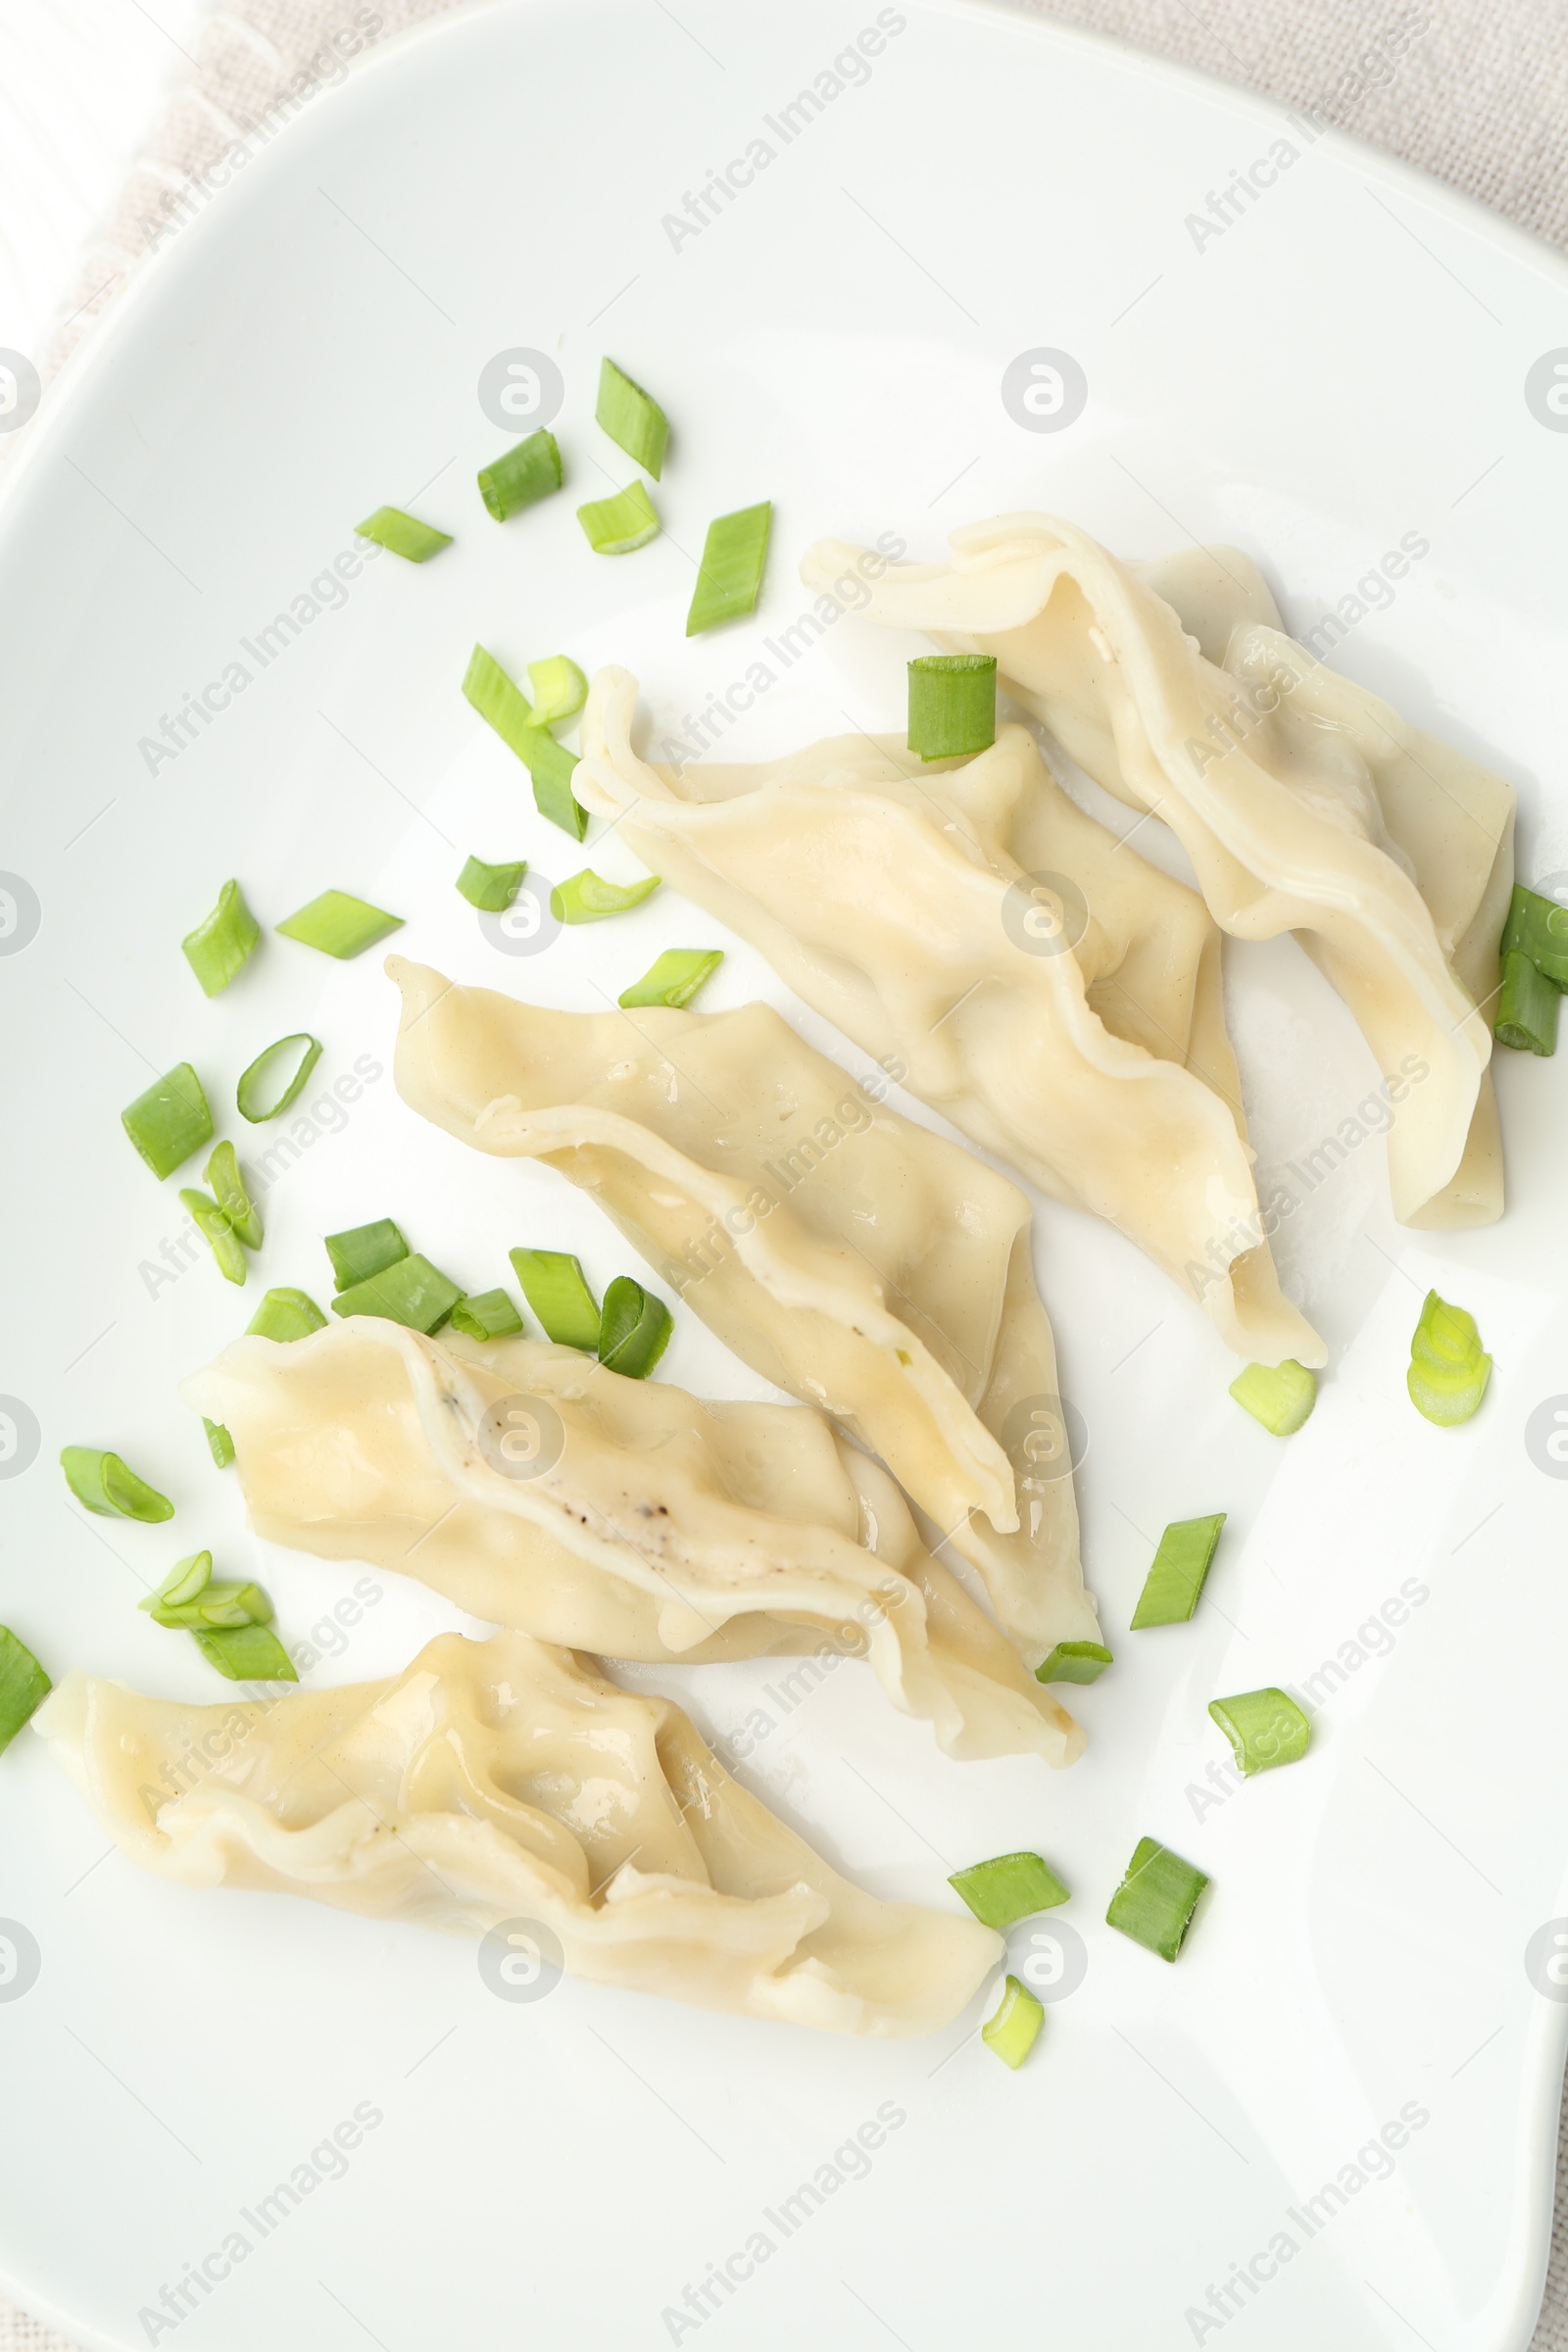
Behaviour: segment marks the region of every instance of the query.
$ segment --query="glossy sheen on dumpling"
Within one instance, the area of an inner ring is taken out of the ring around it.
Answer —
[[[1294,929],[1351,1009],[1386,1079],[1404,1074],[1387,1149],[1395,1212],[1404,1223],[1448,1227],[1489,1222],[1502,1211],[1502,1159],[1488,1067],[1492,1041],[1484,1010],[1497,984],[1496,945],[1511,887],[1514,794],[1507,782],[1411,726],[1377,697],[1329,671],[1279,628],[1279,615],[1253,565],[1230,550],[1193,551],[1164,564],[1125,565],[1072,523],[1024,514],[956,532],[949,564],[897,567],[869,588],[868,618],[929,632],[945,649],[995,653],[1001,679],[1097,781],[1135,808],[1159,813],[1184,843],[1215,920],[1239,937],[1263,938]],[[826,540],[808,553],[802,575],[811,584],[843,572],[856,551]]]
[[[972,1919],[877,1901],[850,1885],[727,1774],[672,1701],[622,1691],[567,1653],[514,1632],[478,1643],[452,1633],[431,1642],[396,1679],[201,1707],[163,1700],[76,1672],[62,1682],[31,1720],[118,1846],[138,1865],[191,1887],[231,1886],[293,1893],[366,1915],[476,1936],[498,1927],[545,1932],[513,1945],[522,1966],[554,1963],[553,1936],[570,1975],[720,2010],[850,2034],[899,2036],[932,2031],[961,2011],[1004,1948],[1001,1937]]]
[[[434,1342],[379,1318],[354,1317],[292,1344],[243,1337],[181,1389],[187,1403],[229,1430],[251,1521],[259,1534],[322,1557],[360,1560],[416,1577],[474,1615],[572,1648],[644,1661],[703,1662],[778,1651],[863,1650],[889,1702],[931,1725],[943,1749],[959,1758],[1030,1752],[1063,1765],[1081,1752],[1082,1731],[1034,1680],[993,1621],[923,1546],[896,1483],[808,1407],[698,1400],[667,1382],[626,1380],[573,1349],[524,1340]]]
[[[386,966],[405,994],[395,1078],[406,1102],[483,1152],[541,1158],[597,1198],[659,1273],[747,1363],[780,1387],[828,1412],[883,1460],[929,1517],[978,1568],[1001,1620],[1034,1664],[1060,1641],[1101,1639],[1078,1562],[1078,1529],[1052,1334],[1032,1277],[1029,1204],[1017,1188],[966,1151],[901,1116],[859,1085],[760,1003],[712,1016],[662,1007],[595,1014],[536,1008],[393,957]]]
[[[603,670],[590,691],[575,788],[658,872],[761,950],[792,988],[886,1066],[896,1055],[913,1091],[1054,1197],[1116,1224],[1196,1299],[1236,1351],[1257,1361],[1324,1361],[1322,1343],[1280,1292],[1256,1199],[1205,917],[1195,896],[1145,866],[1054,788],[1027,730],[1007,726],[977,760],[926,768],[891,739],[836,738],[765,766],[650,767],[630,746],[637,684],[625,671]],[[1055,872],[1087,922],[1039,938],[1025,857]]]

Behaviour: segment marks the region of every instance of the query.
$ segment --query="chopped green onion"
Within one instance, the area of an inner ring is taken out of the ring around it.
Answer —
[[[601,1312],[575,1256],[549,1250],[514,1249],[508,1254],[524,1296],[547,1336],[553,1342],[593,1353],[598,1349],[602,1323]]]
[[[577,510],[577,517],[594,552],[608,555],[622,555],[642,547],[658,534],[662,524],[644,484],[639,478],[612,497],[586,504]]]
[[[709,525],[698,577],[685,627],[689,637],[754,611],[760,591],[769,538],[771,502],[764,502],[717,518]]]
[[[128,1518],[149,1524],[165,1522],[174,1516],[174,1504],[129,1470],[122,1458],[113,1452],[78,1446],[66,1446],[59,1457],[71,1492],[95,1515]]]
[[[214,1580],[185,1603],[165,1601],[155,1596],[149,1612],[157,1624],[170,1630],[233,1629],[270,1622],[273,1612],[269,1598],[256,1584]]]
[[[420,564],[452,542],[452,536],[394,507],[383,506],[355,527],[358,533],[404,559]]]
[[[330,888],[274,927],[278,932],[338,959],[352,959],[403,925],[403,919],[352,895]]]
[[[679,1008],[687,1005],[723,960],[723,951],[672,950],[663,952],[645,975],[620,995],[617,1001],[622,1007],[654,1005]]]
[[[481,911],[502,912],[511,906],[527,868],[526,859],[490,865],[469,855],[457,881],[457,889],[469,904]]]
[[[182,950],[205,994],[210,998],[224,989],[244,964],[260,941],[260,928],[246,906],[238,881],[233,878],[223,883],[214,911],[181,941]]]
[[[1208,1881],[1204,1874],[1152,1838],[1142,1838],[1106,1912],[1107,1924],[1167,1961],[1174,1962],[1186,1938],[1198,1900]]]
[[[1510,951],[1501,959],[1502,983],[1498,998],[1494,1033],[1499,1045],[1547,1056],[1555,1054],[1560,997],[1559,987],[1519,951]]]
[[[1313,1373],[1294,1359],[1286,1359],[1274,1367],[1252,1362],[1230,1385],[1229,1394],[1275,1437],[1294,1435],[1311,1414],[1316,1400],[1316,1382]]]
[[[1058,1683],[1085,1685],[1095,1683],[1112,1661],[1112,1653],[1102,1644],[1087,1642],[1068,1642],[1055,1644],[1046,1659],[1035,1671],[1035,1679],[1042,1684]]]
[[[605,881],[588,868],[552,889],[550,904],[553,914],[564,924],[580,924],[604,919],[637,906],[659,887],[661,877],[653,876],[625,887]]]
[[[298,1681],[298,1675],[285,1650],[268,1626],[248,1624],[228,1630],[192,1629],[192,1637],[207,1661],[230,1681]]]
[[[158,1177],[167,1178],[213,1137],[214,1127],[209,1105],[197,1074],[187,1061],[167,1072],[121,1113],[122,1126],[140,1155]]]
[[[323,1051],[320,1042],[308,1033],[297,1033],[276,1041],[262,1052],[240,1076],[236,1091],[236,1105],[249,1123],[260,1123],[281,1115],[299,1096]],[[284,1066],[295,1050],[299,1054],[291,1069]]]
[[[470,704],[530,771],[536,806],[542,814],[581,841],[586,831],[587,812],[575,802],[570,780],[578,760],[543,727],[534,723],[531,706],[498,662],[482,646],[474,645],[462,689]]]
[[[661,477],[668,433],[668,422],[658,402],[606,356],[602,361],[595,420],[619,447],[658,481]]]
[[[332,1300],[332,1312],[343,1317],[369,1315],[387,1319],[429,1336],[445,1322],[464,1293],[420,1253],[410,1253],[370,1277],[339,1292]]]
[[[996,657],[981,655],[941,655],[916,658],[907,663],[908,699],[907,737],[909,749],[926,760],[984,752],[996,741]]]
[[[1298,1761],[1306,1753],[1310,1740],[1310,1721],[1303,1712],[1281,1689],[1272,1687],[1212,1701],[1207,1709],[1212,1719],[1230,1738],[1239,1769],[1247,1776]]]
[[[477,481],[485,506],[494,518],[501,521],[561,488],[564,476],[557,438],[547,429],[541,427],[477,474]]]
[[[1003,1932],[1017,1921],[1069,1900],[1069,1891],[1042,1857],[1031,1851],[1020,1851],[973,1865],[950,1876],[949,1884],[957,1891],[972,1912],[986,1925]]]
[[[1561,987],[1568,987],[1568,908],[1516,883],[1499,944],[1499,956],[1521,953],[1545,977]]]
[[[244,1250],[223,1210],[208,1196],[192,1187],[180,1190],[179,1200],[212,1250],[219,1270],[224,1279],[242,1287],[248,1275]]]
[[[384,1218],[326,1237],[324,1245],[331,1264],[335,1291],[343,1291],[369,1279],[410,1255],[409,1244],[393,1219]]]
[[[268,1291],[246,1330],[247,1336],[260,1336],[278,1343],[291,1343],[305,1338],[325,1326],[326,1318],[307,1294],[296,1288],[285,1286]]]
[[[1010,1973],[1005,1980],[1001,2003],[992,2017],[981,2029],[981,2037],[1010,2068],[1017,2069],[1028,2054],[1040,2033],[1045,2014],[1042,2003]]]
[[[144,1612],[153,1613],[162,1608],[185,1605],[206,1590],[212,1579],[213,1557],[211,1550],[203,1550],[181,1558],[162,1585],[137,1604]]]
[[[508,1293],[503,1288],[496,1288],[481,1294],[466,1297],[453,1307],[451,1318],[452,1329],[469,1337],[483,1342],[522,1332],[523,1321]]]
[[[220,1469],[230,1466],[236,1457],[234,1442],[226,1426],[203,1416],[203,1425],[214,1463]]]
[[[1134,1629],[1184,1622],[1192,1617],[1200,1596],[1226,1516],[1223,1512],[1166,1526],[1130,1623]]]
[[[30,1717],[52,1687],[49,1678],[31,1651],[8,1628],[0,1627],[0,1752],[6,1747]]]
[[[600,1363],[627,1378],[647,1378],[663,1353],[673,1331],[672,1316],[663,1301],[628,1276],[612,1280],[605,1295],[598,1345]]]
[[[1438,1426],[1455,1426],[1469,1419],[1479,1407],[1490,1380],[1493,1359],[1482,1350],[1478,1328],[1469,1313],[1443,1300],[1435,1291],[1428,1292],[1411,1345],[1411,1361],[1407,1375],[1407,1391],[1418,1411]]]
[[[206,1179],[237,1239],[249,1249],[259,1248],[264,1237],[260,1214],[248,1196],[239,1168],[234,1146],[226,1141],[217,1146],[207,1164]]]
[[[533,693],[533,723],[541,728],[553,727],[577,713],[585,704],[588,688],[586,677],[580,667],[566,657],[559,655],[528,664],[528,674]]]

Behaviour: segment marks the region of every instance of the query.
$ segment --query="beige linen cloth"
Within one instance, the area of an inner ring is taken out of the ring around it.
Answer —
[[[1483,201],[1544,237],[1568,245],[1568,7],[1558,0],[1057,0],[1042,12],[1178,60],[1315,113]],[[216,200],[200,177],[239,139],[285,120],[353,69],[328,42],[354,16],[343,0],[234,0],[208,20],[192,70],[174,88],[113,217],[84,260],[81,281],[46,356],[43,373],[54,373],[110,305],[160,229]],[[1546,2297],[1532,2352],[1568,2352],[1568,2146],[1560,2146],[1558,2198]],[[358,21],[380,20],[368,48],[446,10],[452,0],[372,0]],[[0,2303],[0,2352],[74,2352],[64,2339]]]

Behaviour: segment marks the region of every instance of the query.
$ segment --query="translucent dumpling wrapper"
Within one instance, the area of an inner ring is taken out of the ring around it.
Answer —
[[[117,1682],[71,1673],[31,1720],[121,1850],[141,1867],[191,1887],[229,1886],[293,1893],[365,1915],[475,1936],[494,1935],[503,1984],[563,1966],[573,1976],[715,2009],[849,2034],[885,2036],[928,2033],[959,2013],[1003,1951],[1002,1938],[973,1920],[873,1899],[845,1881],[725,1771],[672,1701],[621,1690],[567,1653],[512,1631],[478,1642],[451,1633],[432,1641],[396,1679],[199,1707],[143,1695]]]
[[[1060,1642],[1101,1638],[1082,1580],[1069,1445],[1051,1330],[1033,1280],[1029,1203],[1016,1187],[966,1151],[892,1111],[880,1071],[868,1088],[806,1044],[773,1009],[758,1003],[714,1016],[659,1007],[595,1015],[535,1007],[395,958],[387,966],[405,994],[395,1076],[404,1101],[447,1131],[486,1153],[541,1158],[595,1197],[664,1280],[754,1370],[832,1416],[884,1461],[932,1522],[979,1571],[999,1618],[1033,1664]]]
[[[923,1545],[896,1482],[807,1406],[700,1401],[667,1382],[622,1378],[574,1349],[525,1340],[435,1342],[378,1317],[356,1317],[291,1344],[242,1337],[181,1389],[187,1403],[229,1430],[251,1524],[261,1535],[320,1557],[361,1561],[416,1578],[475,1616],[566,1647],[646,1662],[701,1663],[774,1652],[863,1651],[888,1701],[931,1726],[945,1752],[963,1758],[1028,1752],[1066,1765],[1082,1750],[1081,1728],[1035,1681],[996,1623]]]
[[[637,681],[612,668],[593,681],[573,788],[663,877],[759,948],[794,990],[887,1067],[896,1056],[910,1089],[1054,1197],[1114,1223],[1199,1302],[1231,1348],[1250,1361],[1322,1363],[1324,1346],[1280,1289],[1258,1204],[1220,996],[1219,943],[1196,894],[1156,872],[1076,807],[1053,781],[1028,731],[1007,725],[977,759],[923,765],[897,738],[835,737],[763,766],[650,766],[631,748]]]
[[[1273,600],[1250,559],[1231,549],[1196,550],[1162,564],[1124,564],[1070,522],[1025,514],[955,533],[951,562],[888,571],[870,587],[867,618],[925,631],[947,650],[994,653],[1002,681],[1096,781],[1137,809],[1157,812],[1184,844],[1210,910],[1226,932],[1255,940],[1294,930],[1348,1005],[1397,1102],[1387,1142],[1395,1214],[1404,1223],[1445,1229],[1494,1221],[1502,1211],[1502,1165],[1486,1012],[1498,987],[1497,945],[1512,884],[1513,788],[1330,669],[1283,632]],[[855,550],[831,539],[808,551],[802,576],[825,582],[855,561]]]

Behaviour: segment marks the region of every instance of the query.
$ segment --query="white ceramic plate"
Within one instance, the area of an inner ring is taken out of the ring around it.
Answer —
[[[1020,17],[915,1],[768,12],[603,0],[497,7],[410,41],[265,142],[162,255],[26,453],[0,530],[4,864],[36,894],[37,936],[2,957],[7,1301],[0,1382],[39,1450],[1,1479],[0,1614],[44,1656],[196,1699],[219,1695],[205,1667],[132,1606],[144,1580],[199,1539],[266,1575],[291,1638],[324,1622],[356,1573],[257,1551],[174,1388],[249,1312],[204,1261],[153,1279],[182,1216],[124,1145],[116,1114],[155,1071],[188,1055],[220,1095],[265,1040],[306,1026],[327,1041],[297,1156],[267,1193],[266,1279],[324,1289],[321,1233],[386,1211],[476,1289],[524,1238],[578,1250],[600,1283],[628,1256],[592,1205],[541,1168],[480,1161],[404,1112],[387,1074],[394,1004],[375,956],[342,968],[278,940],[212,1005],[198,996],[176,944],[232,871],[270,921],[334,884],[405,912],[398,947],[472,980],[582,1006],[715,925],[671,898],[520,958],[494,949],[451,882],[468,850],[561,876],[580,862],[457,692],[475,637],[514,667],[558,648],[640,670],[657,739],[762,662],[775,673],[732,740],[761,752],[854,722],[898,723],[906,647],[843,619],[789,666],[767,649],[807,607],[794,559],[826,528],[936,553],[948,525],[1008,508],[1059,508],[1134,555],[1218,535],[1259,554],[1298,630],[1337,607],[1400,543],[1426,549],[1334,659],[1519,782],[1525,873],[1568,868],[1559,757],[1564,438],[1526,404],[1526,373],[1568,333],[1562,265],[1446,194],[1332,136],[1312,143],[1260,104]],[[1003,2332],[1090,2352],[1235,2341],[1278,2352],[1521,2352],[1542,2286],[1565,2017],[1525,1955],[1565,1896],[1564,1484],[1527,1426],[1568,1384],[1560,1070],[1499,1055],[1512,1205],[1494,1231],[1422,1240],[1392,1226],[1378,1140],[1357,1147],[1283,1230],[1283,1272],[1335,1350],[1315,1418],[1286,1448],[1241,1416],[1209,1329],[1110,1231],[1043,1205],[1038,1266],[1091,1446],[1081,1479],[1088,1565],[1119,1661],[1081,1704],[1093,1745],[1077,1770],[948,1763],[849,1667],[804,1697],[767,1665],[666,1676],[715,1739],[753,1723],[747,1777],[869,1888],[944,1903],[952,1867],[1028,1843],[1065,1872],[1088,1971],[1016,2079],[961,2025],[927,2045],[849,2045],[567,1984],[531,2006],[493,1998],[467,1946],[267,1898],[172,1890],[122,1862],[28,1735],[0,1765],[0,1906],[39,1972],[0,1989],[0,2284],[89,2346],[553,2346],[942,2347]],[[1291,941],[1230,953],[1234,1016],[1261,1162],[1278,1171],[1352,1118],[1372,1068],[1346,1015]],[[658,543],[623,562],[589,554],[571,509],[632,471],[591,422],[605,349],[656,387],[676,424]],[[471,477],[508,441],[474,395],[487,362],[521,346],[557,360],[571,492],[498,529]],[[1457,1434],[1420,1424],[1401,1396],[1408,1333],[1429,1281],[1473,1307],[1497,1363],[1485,1411]],[[1213,1693],[1315,1677],[1323,1700],[1309,1762],[1215,1801]],[[1121,1866],[1146,1831],[1198,1860],[1215,1883],[1180,1966],[1168,1969],[1099,1924]],[[684,640],[693,558],[710,515],[765,495],[777,503],[766,597],[753,627]],[[1162,1523],[1220,1506],[1231,1514],[1209,1599],[1190,1628],[1126,1639],[1126,1619]],[[87,1521],[53,1467],[65,1442],[113,1444],[177,1499],[173,1530]],[[450,1612],[386,1578],[317,1677],[389,1672]],[[385,561],[331,588],[356,516],[408,502],[459,537],[427,570]],[[1088,401],[1061,430],[1023,430],[1000,396],[1007,364],[1042,347],[1072,355]],[[854,1069],[862,1062],[732,940],[709,1006],[769,997]],[[703,1394],[758,1395],[760,1385],[685,1313],[665,1371]],[[1221,233],[1198,240],[1187,220],[1284,138],[1298,153]],[[760,137],[772,160],[679,240],[663,219]],[[173,760],[141,750],[187,699],[228,676],[230,700]],[[343,2166],[322,2147],[356,2110],[379,2116]],[[841,2153],[875,2116],[899,2118],[868,2162]],[[357,1065],[373,1072],[347,1110],[327,1089]]]

